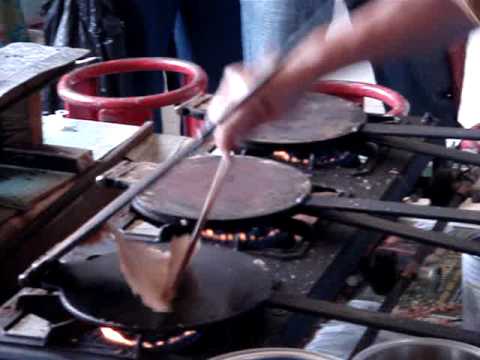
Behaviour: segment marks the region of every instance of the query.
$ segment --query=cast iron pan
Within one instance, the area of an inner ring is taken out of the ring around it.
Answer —
[[[246,148],[264,150],[280,150],[288,149],[292,150],[313,151],[321,149],[342,148],[350,149],[354,145],[370,140],[388,147],[400,149],[412,152],[450,160],[460,163],[480,166],[480,156],[412,139],[415,138],[448,139],[446,138],[480,140],[480,131],[476,130],[450,127],[424,126],[397,124],[367,123],[368,117],[358,105],[338,97],[316,93],[308,93],[302,98],[297,106],[279,120],[261,125],[253,131],[245,142]],[[350,140],[353,135],[364,136],[360,139]]]
[[[253,258],[245,254],[220,247],[203,245],[194,257],[173,305],[173,313],[157,313],[144,306],[141,300],[131,292],[120,271],[116,253],[96,257],[92,259],[74,263],[62,263],[54,271],[50,271],[44,281],[46,286],[58,289],[63,304],[68,311],[81,320],[100,325],[135,331],[148,335],[165,335],[176,333],[180,330],[196,329],[209,324],[225,320],[253,309],[269,298],[272,286],[269,273],[253,263]]]
[[[380,215],[405,216],[480,224],[478,212],[473,211],[432,207],[422,207],[394,202],[386,202],[377,200],[348,198],[311,194],[312,185],[307,174],[294,167],[274,161],[248,156],[233,156],[228,178],[219,194],[209,217],[211,223],[219,222],[224,226],[229,222],[238,222],[254,224],[262,223],[263,218],[291,214],[306,213],[324,217],[332,217],[337,221],[399,235],[430,244],[468,253],[480,255],[480,244],[453,238],[443,234],[424,231],[380,218],[357,214],[353,218],[351,212],[360,212]],[[187,159],[144,193],[138,196],[133,202],[133,208],[152,222],[159,223],[168,219],[181,219],[194,220],[199,216],[201,208],[220,158],[219,156],[200,156]],[[333,215],[331,210],[346,210],[345,216]]]
[[[292,167],[273,161],[254,157],[242,156],[233,156],[232,164],[215,203],[209,215],[209,222],[229,222],[253,220],[278,214],[300,201],[311,192],[311,185],[308,176]],[[143,216],[157,223],[171,222],[178,219],[197,220],[218,164],[219,156],[198,156],[186,159],[175,167],[159,181],[143,193],[136,197],[132,203],[133,208]]]
[[[423,126],[392,124],[367,124],[367,116],[361,107],[350,101],[334,96],[317,93],[307,93],[293,109],[276,121],[263,124],[252,130],[246,141],[247,145],[269,147],[290,146],[306,146],[340,139],[348,135],[358,133],[373,137],[382,136],[393,136],[427,138],[438,138],[443,139],[450,138],[480,140],[480,131],[476,130],[448,127]]]
[[[296,145],[306,146],[335,139],[358,131],[367,121],[367,116],[359,105],[341,98],[329,95],[316,93],[308,93],[302,97],[297,105],[290,111],[276,121],[263,124],[252,130],[247,139],[247,144],[262,145],[260,146],[285,145],[289,146]]]

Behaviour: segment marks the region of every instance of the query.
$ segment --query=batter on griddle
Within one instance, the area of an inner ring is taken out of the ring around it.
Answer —
[[[191,238],[188,234],[171,238],[169,251],[162,250],[157,247],[138,242],[126,240],[118,230],[112,229],[114,235],[118,246],[118,255],[120,263],[120,268],[125,279],[132,291],[141,298],[144,304],[156,312],[166,312],[171,311],[171,304],[175,297],[177,291],[175,282],[177,274],[181,265],[181,261],[190,244]]]

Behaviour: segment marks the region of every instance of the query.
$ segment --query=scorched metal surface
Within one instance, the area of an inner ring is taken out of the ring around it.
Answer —
[[[230,169],[209,216],[209,220],[223,222],[253,219],[274,215],[288,208],[293,204],[301,202],[311,189],[308,176],[287,165],[264,159],[242,156],[232,156]],[[160,223],[165,220],[183,218],[192,220],[198,217],[220,159],[218,156],[203,156],[186,159],[149,189],[137,197],[133,202],[133,206],[138,212],[154,222]]]
[[[338,137],[356,132],[367,121],[367,116],[357,104],[334,96],[316,93],[308,93],[302,97],[296,107],[295,107],[280,119],[276,121],[263,124],[253,130],[246,141],[259,145],[299,145],[304,146],[338,138]]]
[[[368,136],[389,136],[444,139],[451,138],[480,140],[480,131],[475,130],[449,127],[436,127],[420,125],[415,126],[398,124],[376,124],[368,123],[369,118],[362,108],[356,104],[338,97],[316,93],[307,93],[287,115],[275,121],[265,123],[254,129],[247,139],[247,143],[256,147],[295,146],[304,147],[326,143],[330,144],[334,140],[340,140],[348,135],[359,134]]]

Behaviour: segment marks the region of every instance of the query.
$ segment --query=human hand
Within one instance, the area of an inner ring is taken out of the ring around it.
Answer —
[[[224,152],[228,152],[235,148],[251,129],[265,122],[275,120],[283,114],[300,94],[299,86],[291,85],[295,79],[288,72],[284,71],[277,74],[253,97],[248,100],[232,113],[227,121],[219,126],[215,133],[215,140],[218,147]],[[273,61],[262,61],[262,65],[257,67],[255,71],[240,64],[236,64],[226,67],[223,78],[218,90],[210,103],[207,114],[210,121],[216,122],[226,113],[236,106],[252,89],[260,81],[272,70]]]

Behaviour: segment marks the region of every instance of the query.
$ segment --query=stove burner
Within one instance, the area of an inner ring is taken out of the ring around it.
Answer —
[[[352,149],[336,148],[327,148],[315,149],[315,151],[311,151],[303,149],[283,149],[279,148],[275,150],[271,150],[259,148],[249,148],[241,152],[245,155],[267,158],[283,163],[294,166],[302,170],[311,171],[335,167],[356,168],[361,167],[363,163],[361,155]],[[370,156],[364,156],[366,160]]]
[[[256,251],[260,252],[266,250],[267,254],[272,254],[270,250],[275,249],[279,252],[285,251],[289,251],[300,248],[303,242],[308,240],[305,235],[296,235],[289,231],[265,226],[266,227],[255,227],[248,231],[230,232],[209,228],[202,231],[202,240],[206,242],[217,243],[234,248],[238,250],[251,251]]]
[[[150,351],[170,351],[176,349],[185,347],[190,345],[198,339],[199,335],[198,331],[191,330],[185,331],[178,335],[165,338],[144,338],[139,335],[129,335],[119,330],[109,327],[100,327],[99,330],[103,340],[107,343],[129,348],[140,347],[143,349]]]
[[[129,338],[124,335],[119,331],[112,328],[106,327],[100,327],[99,330],[102,336],[109,342],[118,345],[122,346],[133,347],[137,345],[139,341],[133,338]]]
[[[309,158],[308,159],[304,158],[298,158],[294,155],[292,155],[288,152],[287,151],[279,150],[280,151],[275,151],[272,153],[272,157],[277,160],[293,164],[301,164],[306,166],[310,166],[313,161]]]
[[[296,152],[281,150],[273,151],[270,157],[275,160],[294,165],[311,170],[333,166],[337,166],[354,167],[359,165],[359,161],[357,156],[351,152],[337,149],[330,149],[332,150],[325,151],[318,154],[313,152],[305,155]]]
[[[313,224],[315,221],[310,222],[300,216],[291,218],[287,217],[270,223],[259,224],[254,226],[245,224],[232,227],[228,226],[209,227],[201,231],[202,241],[206,243],[215,244],[242,251],[250,252],[254,252],[258,255],[285,259],[292,258],[296,258],[302,256],[308,248],[313,232]],[[160,242],[169,242],[172,236],[180,234],[187,229],[177,224],[167,224],[162,227],[160,231]]]
[[[273,240],[280,236],[282,231],[279,229],[265,227],[263,228],[256,227],[251,230],[246,232],[228,233],[222,231],[209,228],[202,231],[201,234],[204,241],[225,242],[235,243],[237,250],[244,246],[249,247],[248,243],[252,243],[249,245],[254,247],[253,243],[264,242],[264,248],[265,247],[273,247],[265,243],[277,242]],[[300,236],[296,235],[295,238],[301,240]],[[287,246],[293,245],[289,242],[288,242]]]

